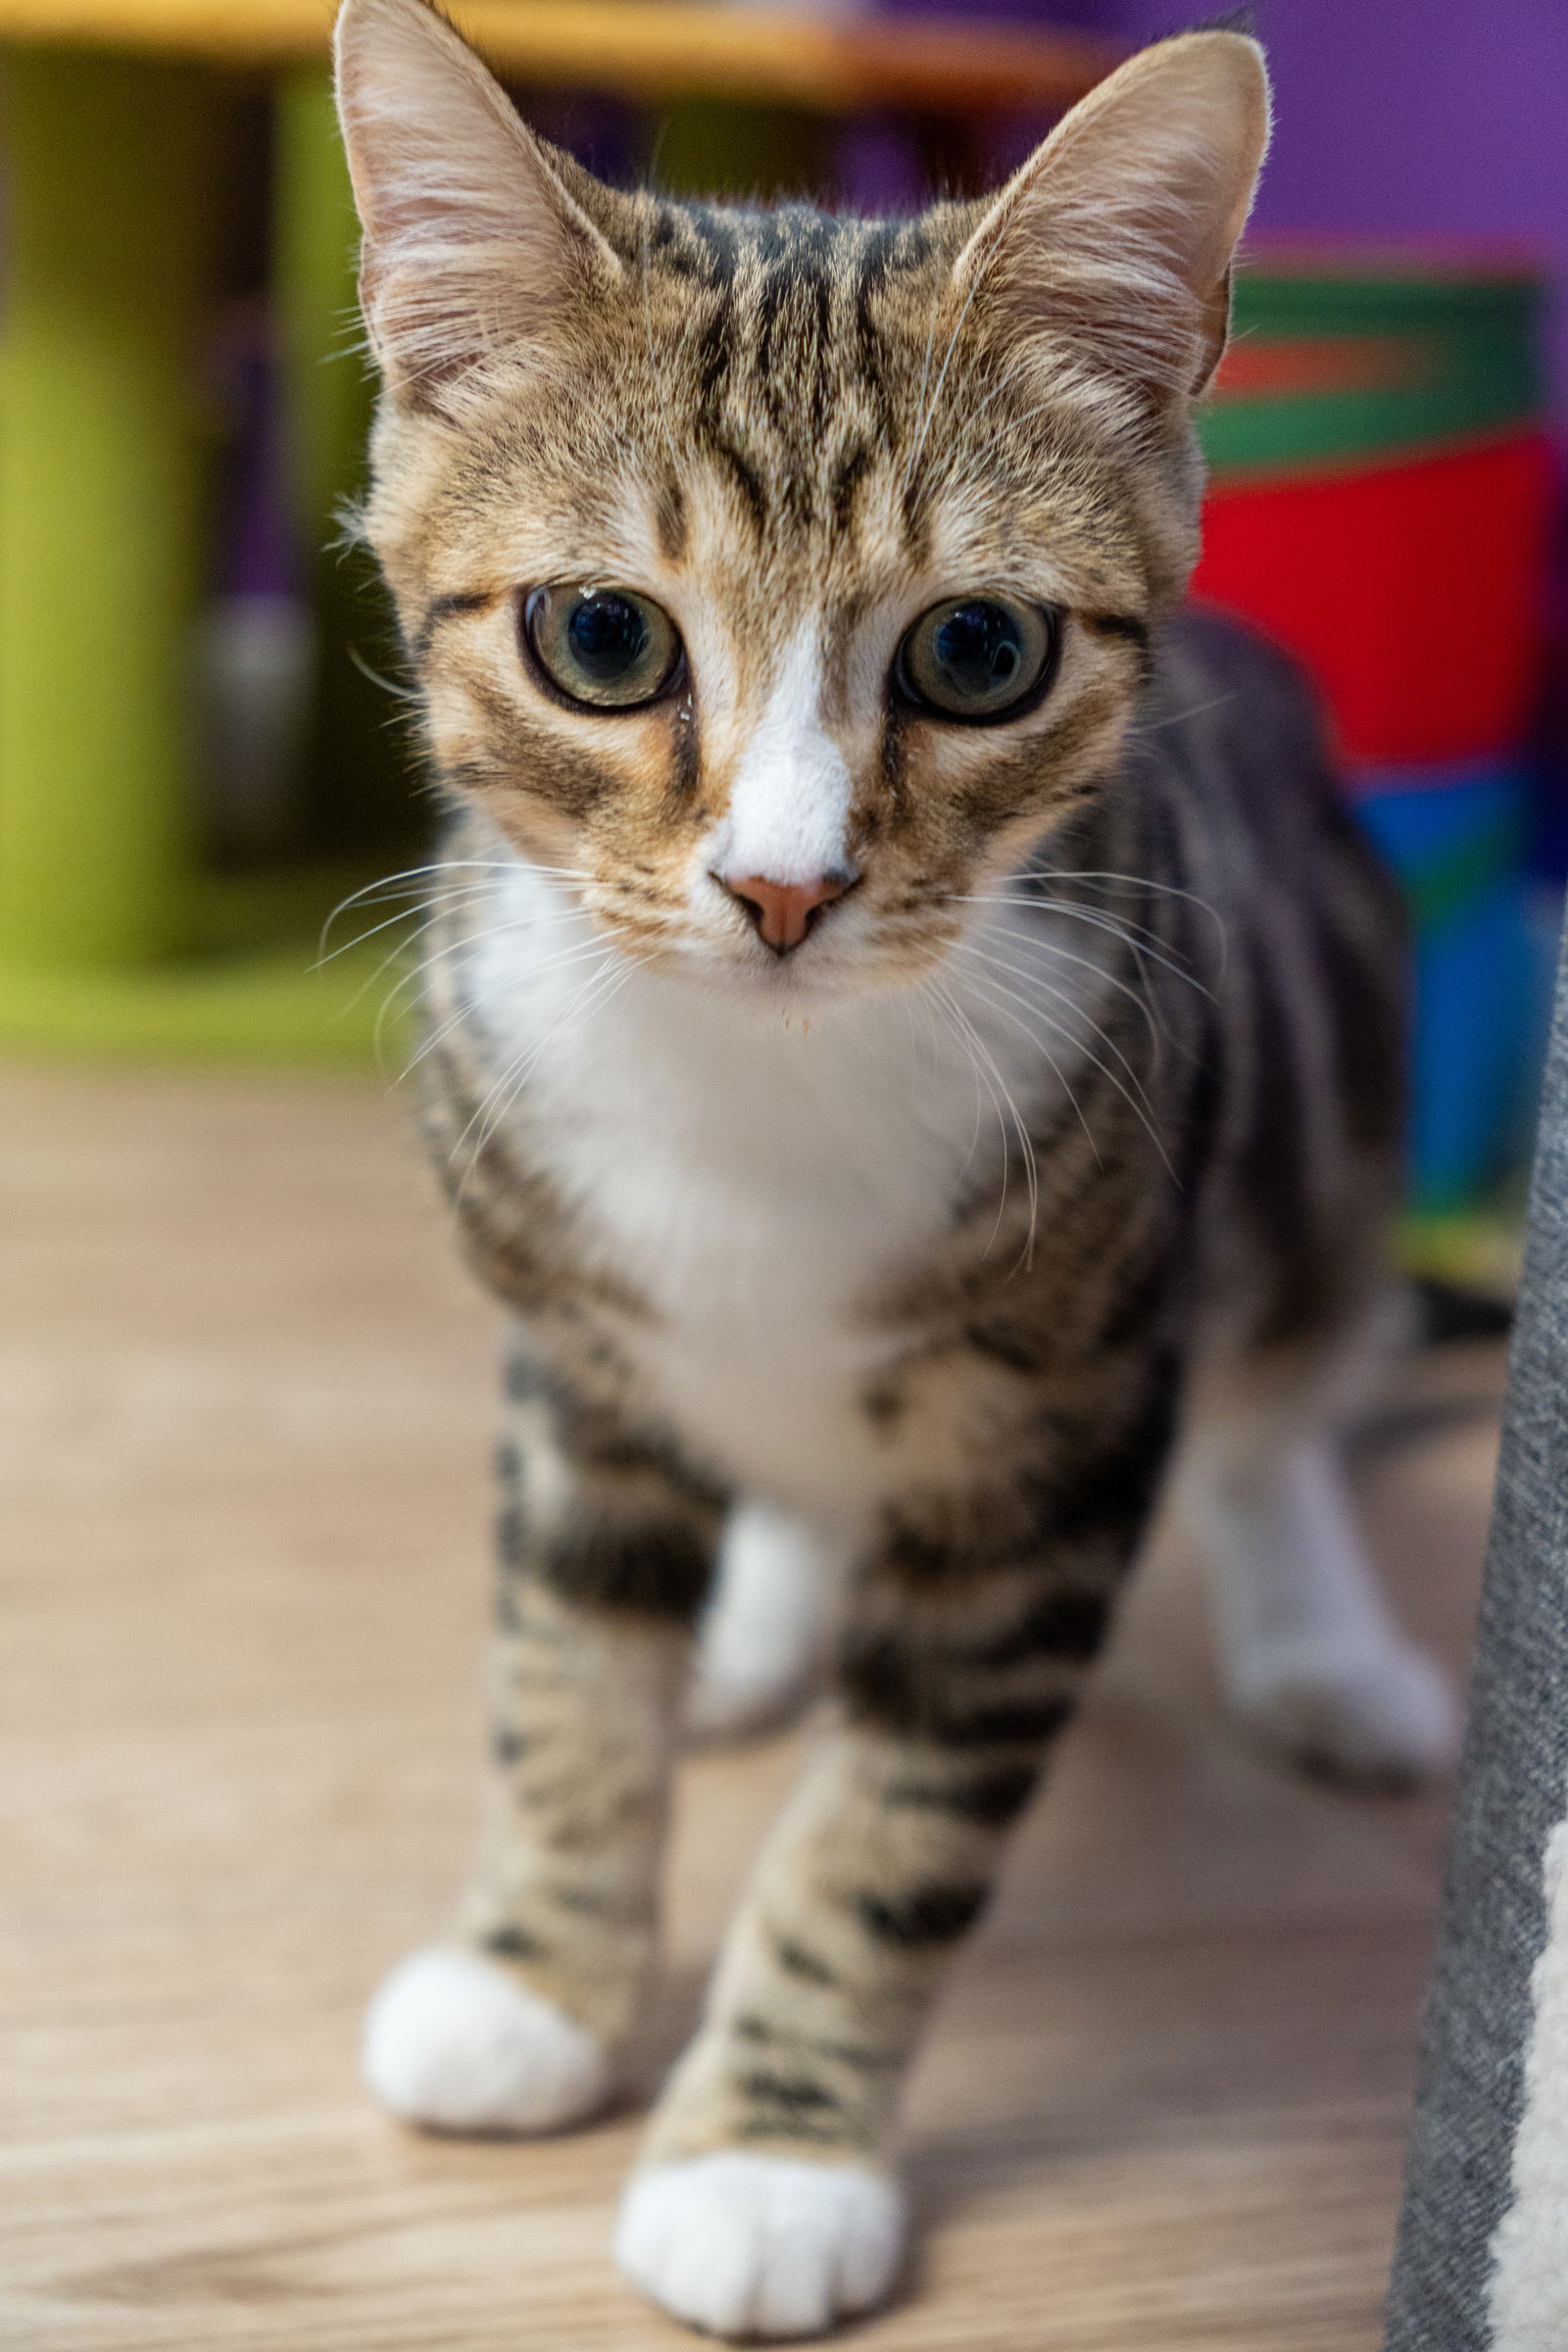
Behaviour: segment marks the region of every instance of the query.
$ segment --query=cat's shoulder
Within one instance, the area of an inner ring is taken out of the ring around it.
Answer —
[[[1322,706],[1307,671],[1279,642],[1217,607],[1193,599],[1173,612],[1153,640],[1150,685],[1155,702],[1189,703],[1199,689],[1223,699],[1219,708],[1240,710],[1252,724],[1265,717],[1284,729],[1320,739],[1323,732]]]

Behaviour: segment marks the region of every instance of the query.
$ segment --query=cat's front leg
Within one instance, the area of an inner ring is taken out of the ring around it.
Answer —
[[[767,1848],[715,1978],[704,2026],[667,2086],[622,2210],[616,2251],[625,2273],[675,2315],[726,2336],[807,2335],[886,2297],[900,2262],[906,2224],[890,2149],[899,2092],[942,1967],[988,1899],[1007,1829],[1028,1799],[1048,1744],[1066,1719],[1089,1659],[1099,1645],[1129,1543],[1098,1529],[1035,1561],[948,1557],[928,1575],[904,1559],[874,1568],[855,1603],[841,1666],[844,1717],[824,1741]]]
[[[538,2132],[582,2119],[609,2096],[654,1956],[668,1787],[691,1653],[691,1627],[708,1592],[722,1504],[658,1442],[608,1413],[539,1388],[514,1368],[501,1454],[503,1492],[491,1729],[498,1783],[485,1845],[451,1942],[412,1954],[381,1986],[368,2018],[364,2059],[369,2084],[397,2115],[445,2131]]]

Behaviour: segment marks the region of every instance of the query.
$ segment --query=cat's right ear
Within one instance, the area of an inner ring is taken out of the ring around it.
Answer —
[[[474,371],[501,355],[524,356],[567,305],[617,278],[621,267],[607,241],[578,206],[497,82],[454,29],[422,0],[348,0],[337,19],[335,49],[338,109],[362,228],[361,299],[371,345],[391,391],[418,406],[451,410]]]

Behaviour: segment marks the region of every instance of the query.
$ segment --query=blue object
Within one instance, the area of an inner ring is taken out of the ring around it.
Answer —
[[[1539,926],[1524,863],[1529,818],[1529,786],[1521,770],[1500,764],[1365,776],[1353,802],[1358,815],[1404,890],[1415,931],[1411,1126],[1409,1140],[1411,1206],[1437,1213],[1474,1205],[1517,1154],[1533,1098],[1540,1050],[1542,983]]]

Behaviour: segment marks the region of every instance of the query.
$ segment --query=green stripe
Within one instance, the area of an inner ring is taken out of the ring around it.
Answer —
[[[1235,277],[1233,313],[1238,331],[1275,334],[1437,333],[1485,341],[1539,318],[1544,301],[1544,281],[1532,272],[1450,274],[1410,270],[1354,271],[1274,266],[1266,261],[1250,262],[1244,257]]]
[[[1361,335],[1407,338],[1412,355],[1411,381],[1388,386],[1213,399],[1200,415],[1200,434],[1212,472],[1264,471],[1470,439],[1518,425],[1544,413],[1546,389],[1540,344],[1541,288],[1527,279],[1464,281],[1322,278],[1257,273],[1239,276],[1235,304],[1235,334],[1274,342]]]

